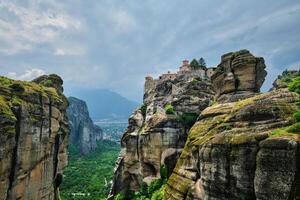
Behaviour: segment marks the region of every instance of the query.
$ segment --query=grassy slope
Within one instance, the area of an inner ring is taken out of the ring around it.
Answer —
[[[106,198],[110,188],[110,184],[109,183],[113,176],[113,169],[121,147],[117,144],[109,141],[102,141],[98,143],[98,147],[96,151],[86,156],[81,157],[74,147],[71,147],[69,157],[70,155],[69,163],[68,167],[64,171],[64,180],[61,189],[61,200],[71,200],[75,199],[86,200],[97,200]],[[88,196],[72,195],[72,193],[80,193],[91,194]],[[105,179],[107,180],[108,184],[105,183]]]

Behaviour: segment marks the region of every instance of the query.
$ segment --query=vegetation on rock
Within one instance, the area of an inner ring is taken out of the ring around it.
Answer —
[[[166,112],[166,114],[175,114],[175,112],[173,106],[169,103],[167,104],[166,104],[164,108]]]

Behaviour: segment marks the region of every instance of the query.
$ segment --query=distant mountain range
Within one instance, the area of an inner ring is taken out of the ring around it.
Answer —
[[[76,97],[85,101],[87,104],[90,115],[93,120],[101,120],[105,119],[118,120],[127,119],[134,110],[136,108],[139,106],[139,103],[129,100],[117,93],[109,90],[103,89],[85,89],[83,90],[78,90],[66,91],[66,95]]]

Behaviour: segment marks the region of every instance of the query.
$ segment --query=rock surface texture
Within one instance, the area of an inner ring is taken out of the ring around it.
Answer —
[[[265,79],[266,74],[264,60],[263,58],[254,56],[247,50],[242,50],[237,52],[233,52],[226,54],[221,57],[221,62],[218,66],[211,78],[213,85],[214,90],[216,93],[216,97],[219,102],[231,102],[236,101],[243,98],[252,96],[259,91],[261,86]]]
[[[144,98],[144,102],[143,106],[135,111],[129,119],[129,125],[121,140],[121,153],[115,169],[115,174],[112,189],[110,195],[110,199],[119,192],[125,194],[129,191],[138,191],[143,184],[148,184],[155,179],[160,178],[160,166],[165,165],[171,173],[173,169],[185,143],[189,126],[180,121],[179,116],[186,113],[198,115],[201,111],[210,105],[213,95],[208,77],[204,76],[202,71],[196,71],[192,70],[184,73],[179,72],[175,74],[165,74],[157,80],[146,78]],[[168,104],[172,106],[174,113],[166,114],[164,107]]]
[[[202,78],[191,78],[191,72],[184,66],[185,71],[177,74],[165,74],[162,79],[154,80],[148,76],[145,83],[144,105],[133,113],[129,120],[129,126],[122,139],[122,150],[116,167],[111,196],[121,193],[126,194],[129,190],[137,191],[143,184],[160,177],[159,170],[161,165],[166,165],[169,173],[167,184],[165,188],[164,198],[174,200],[190,199],[197,200],[272,200],[295,200],[300,199],[300,142],[299,133],[289,133],[280,128],[296,123],[293,114],[298,108],[296,104],[299,99],[299,95],[288,91],[286,85],[274,86],[272,91],[264,94],[258,93],[266,75],[264,59],[256,57],[246,50],[236,52],[223,55],[220,63],[216,69],[210,71],[211,76],[199,76]],[[196,113],[198,117],[193,126],[185,129],[183,123],[178,118],[183,112]],[[175,114],[166,114],[165,104],[172,104]]]
[[[82,154],[86,154],[93,150],[97,147],[96,141],[102,140],[103,135],[102,133],[102,129],[98,126],[94,124],[89,115],[88,109],[86,103],[83,101],[79,99],[73,97],[69,97],[68,99],[69,105],[67,109],[68,119],[69,119],[70,131],[70,143],[77,146]]]
[[[62,79],[56,75],[46,75],[36,79],[32,82],[16,81],[2,77],[0,77],[0,176],[0,199],[7,200],[38,200],[43,199],[47,200],[58,199],[59,187],[62,180],[62,171],[67,163],[67,149],[69,129],[66,115],[67,101],[63,94]]]
[[[291,125],[294,121],[293,114],[298,108],[296,103],[300,97],[295,93],[289,92],[287,88],[281,87],[270,92],[262,94],[257,93],[262,82],[256,80],[263,80],[265,73],[261,68],[255,68],[261,72],[249,74],[247,70],[239,73],[252,77],[260,77],[255,79],[245,78],[239,78],[239,87],[234,88],[231,81],[220,84],[221,80],[216,77],[227,77],[222,64],[225,59],[223,55],[221,63],[216,70],[216,74],[212,76],[213,85],[220,85],[216,92],[219,102],[207,108],[201,112],[199,119],[190,130],[185,146],[171,175],[168,180],[165,192],[165,199],[194,199],[202,200],[206,199],[225,200],[253,199],[266,200],[293,200],[300,199],[300,140],[299,133],[292,134],[285,132],[278,132],[279,128]],[[244,94],[248,93],[253,97],[247,98],[249,94],[237,97],[235,90],[242,86]],[[227,55],[238,55],[242,52],[249,56],[247,50]],[[249,61],[257,64],[257,60],[251,55]],[[247,67],[240,66],[241,69],[247,69]],[[221,97],[226,93],[226,98]],[[245,66],[250,66],[244,62]]]

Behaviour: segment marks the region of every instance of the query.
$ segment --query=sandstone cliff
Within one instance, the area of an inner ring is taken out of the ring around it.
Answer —
[[[114,179],[110,197],[120,192],[125,195],[130,191],[136,191],[144,184],[148,184],[155,179],[160,178],[160,169],[163,164],[171,173],[184,146],[189,128],[202,110],[209,106],[212,101],[213,94],[210,83],[203,70],[192,70],[183,72],[181,71],[175,74],[170,73],[162,75],[159,79],[155,80],[149,77],[146,78],[144,98],[144,103],[140,108],[135,111],[129,119],[129,125],[121,140],[121,151],[119,159],[116,166]]]
[[[126,197],[126,192],[139,190],[142,185],[160,177],[160,167],[165,164],[169,172],[164,194],[164,199],[213,199],[217,200],[252,199],[269,200],[289,199],[293,200],[300,199],[300,144],[299,131],[289,132],[284,128],[294,123],[293,113],[297,111],[298,107],[299,95],[288,91],[286,81],[278,79],[272,91],[264,94],[258,93],[266,75],[264,59],[253,55],[247,49],[223,55],[217,68],[196,77],[194,72],[186,71],[175,74],[169,73],[161,76],[160,80],[155,80],[151,77],[146,77],[144,100],[144,105],[133,113],[129,120],[129,126],[122,139],[122,150],[116,166],[114,180],[110,198],[118,193],[122,193]],[[185,121],[180,117],[184,113],[195,113],[198,117],[195,124],[190,123],[187,127]]]
[[[62,93],[63,91],[62,85],[63,83],[62,79],[56,75],[45,75],[30,82],[10,80],[4,77],[0,77],[0,156],[1,160],[0,165],[0,199],[7,200],[13,200],[18,199],[23,200],[58,199],[58,187],[62,180],[62,170],[66,166],[67,162],[68,125],[68,121],[66,116],[67,100]]]
[[[102,129],[98,126],[94,124],[89,115],[88,109],[86,103],[83,101],[79,99],[73,97],[69,97],[68,99],[69,105],[67,109],[68,119],[69,119],[70,131],[70,144],[77,146],[79,150],[82,154],[86,154],[93,150],[97,147],[96,141],[97,141],[101,140],[103,136],[102,133]]]
[[[168,181],[165,192],[165,199],[222,199],[226,200],[241,199],[262,199],[267,200],[300,199],[300,141],[299,132],[289,133],[283,128],[294,123],[293,113],[298,109],[296,104],[299,99],[298,95],[289,91],[283,87],[264,94],[256,94],[262,82],[255,84],[247,78],[239,78],[239,85],[251,84],[243,89],[243,96],[231,90],[219,88],[219,102],[207,108],[201,113],[197,122],[190,130],[186,144],[173,172]],[[217,69],[218,75],[213,75],[212,81],[214,85],[219,85],[220,80],[216,76],[226,77],[227,72],[221,69]],[[265,77],[255,72],[254,74],[240,73],[250,77],[259,76],[261,81]],[[231,81],[225,82],[223,87],[228,88],[233,86]],[[241,69],[247,68],[243,65],[239,65]],[[227,98],[221,98],[224,94]],[[249,93],[252,97],[247,98]]]

